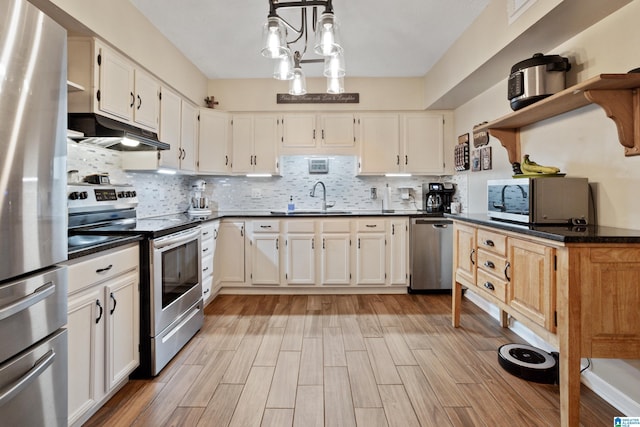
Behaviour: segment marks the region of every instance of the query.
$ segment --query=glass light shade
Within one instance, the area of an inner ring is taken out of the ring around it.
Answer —
[[[325,57],[324,62],[324,70],[323,75],[330,78],[345,77],[345,69],[344,56],[342,52],[341,52],[334,55]]]
[[[263,28],[263,41],[261,53],[264,56],[268,58],[279,58],[286,55],[287,51],[289,51],[286,41],[286,28],[280,18],[276,17],[269,17]]]
[[[343,77],[337,77],[333,78],[327,78],[327,93],[333,94],[337,94],[344,93],[344,81]]]
[[[340,44],[338,23],[333,14],[325,12],[319,18],[316,27],[314,50],[318,55],[325,56],[331,56],[343,51]]]
[[[290,82],[289,89],[289,94],[294,95],[303,95],[307,93],[306,86],[306,81],[305,76],[301,68],[295,68],[293,72],[293,78]]]
[[[293,56],[289,50],[287,54],[279,59],[275,60],[275,63],[273,77],[279,80],[292,80],[293,76],[294,65]]]

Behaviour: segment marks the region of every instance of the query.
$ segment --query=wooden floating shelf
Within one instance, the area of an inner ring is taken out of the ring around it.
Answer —
[[[599,105],[616,124],[618,132],[618,137],[626,156],[640,155],[640,96],[638,90],[640,86],[640,74],[633,73],[629,74],[601,74],[582,83],[575,85],[533,104],[495,120],[476,127],[473,131],[487,131],[499,140],[508,152],[509,162],[521,162],[520,141],[520,128],[585,106],[593,103]]]

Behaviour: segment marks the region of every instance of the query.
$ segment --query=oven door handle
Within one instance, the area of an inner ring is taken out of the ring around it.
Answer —
[[[157,239],[154,240],[153,244],[154,248],[159,249],[169,246],[173,245],[180,244],[190,241],[200,236],[200,228],[195,228],[194,230],[190,230],[183,232],[176,233],[172,235]]]

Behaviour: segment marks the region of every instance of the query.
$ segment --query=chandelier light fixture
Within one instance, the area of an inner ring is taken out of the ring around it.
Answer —
[[[289,94],[294,95],[302,95],[306,93],[306,80],[300,64],[311,63],[324,63],[323,75],[327,78],[327,93],[337,94],[344,92],[344,84],[345,68],[343,50],[340,44],[339,27],[332,8],[332,0],[305,0],[293,1],[269,0],[270,11],[263,29],[263,41],[261,53],[264,57],[272,59],[274,63],[273,77],[280,80],[289,80]],[[278,14],[278,9],[293,9],[300,8],[300,24],[297,29]],[[322,58],[302,59],[312,41],[313,52]],[[311,9],[311,17],[312,27],[308,25],[308,9]],[[315,32],[313,41],[310,40],[309,31]],[[318,15],[318,7],[324,7],[324,11]],[[288,41],[289,31],[292,35],[292,39]]]

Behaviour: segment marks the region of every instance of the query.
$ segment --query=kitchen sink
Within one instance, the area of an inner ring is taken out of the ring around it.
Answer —
[[[331,210],[324,211],[320,210],[296,210],[291,212],[279,211],[271,211],[270,213],[274,215],[345,215],[353,213],[349,211]]]

